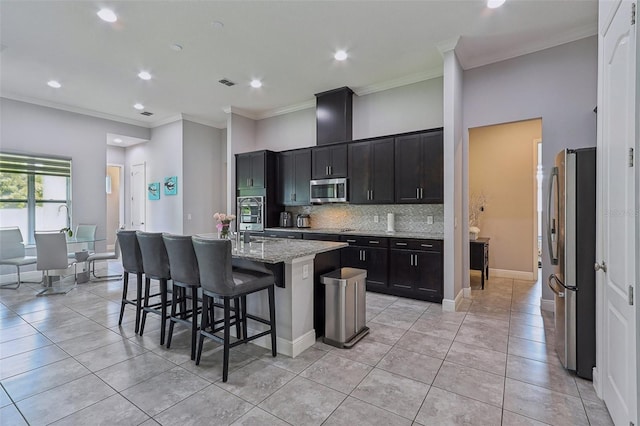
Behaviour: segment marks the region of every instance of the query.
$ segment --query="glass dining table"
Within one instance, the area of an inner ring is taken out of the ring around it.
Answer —
[[[68,256],[75,259],[77,266],[81,266],[82,270],[76,269],[75,280],[78,284],[86,283],[90,281],[90,275],[89,266],[87,260],[92,253],[96,242],[104,241],[106,238],[100,238],[92,237],[94,238],[76,237],[67,237],[67,248]]]

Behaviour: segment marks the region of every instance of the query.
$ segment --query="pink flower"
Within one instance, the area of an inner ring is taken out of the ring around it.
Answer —
[[[222,223],[218,223],[216,226],[217,230],[220,231],[222,230],[223,226],[223,224]]]

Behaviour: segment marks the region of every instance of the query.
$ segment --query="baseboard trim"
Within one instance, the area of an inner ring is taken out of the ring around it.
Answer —
[[[540,298],[540,306],[543,311],[555,312],[555,301],[553,300]]]
[[[470,287],[467,287],[463,288],[463,297],[466,298],[470,298],[471,296],[471,289]]]
[[[277,351],[279,353],[294,358],[316,343],[315,329],[313,329],[293,341],[287,340],[280,337],[276,337]],[[254,340],[251,342],[263,348],[271,349],[271,337],[267,335]],[[248,334],[250,335],[261,332],[257,330],[248,329]]]
[[[499,278],[506,278],[522,280],[537,280],[537,270],[534,272],[512,270],[498,269],[490,268],[490,272],[489,276]]]
[[[463,290],[460,290],[456,296],[454,300],[448,299],[443,299],[442,304],[442,310],[446,312],[455,312],[464,298],[463,294]]]

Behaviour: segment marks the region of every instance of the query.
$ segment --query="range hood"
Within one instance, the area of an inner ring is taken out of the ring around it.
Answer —
[[[322,145],[348,141],[352,140],[352,101],[353,91],[347,86],[316,94],[316,113],[317,135],[317,145]]]

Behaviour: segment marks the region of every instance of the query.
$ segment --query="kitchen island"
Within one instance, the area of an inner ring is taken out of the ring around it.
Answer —
[[[234,260],[244,263],[249,262],[254,266],[271,269],[280,264],[283,270],[282,281],[275,289],[277,349],[280,354],[295,357],[314,344],[316,340],[316,331],[314,327],[314,282],[316,257],[323,259],[322,268],[327,268],[325,254],[333,253],[338,254],[338,250],[349,245],[347,243],[303,240],[293,240],[277,238],[253,238],[252,242],[237,244],[232,240],[232,253]],[[266,292],[259,292],[247,296],[247,310],[254,315],[268,318],[268,302]],[[248,326],[249,335],[265,330],[267,326],[250,320]],[[270,348],[270,340],[267,336],[252,342],[263,347]],[[206,238],[218,238],[212,234],[198,235]],[[341,267],[338,261],[334,268]]]

